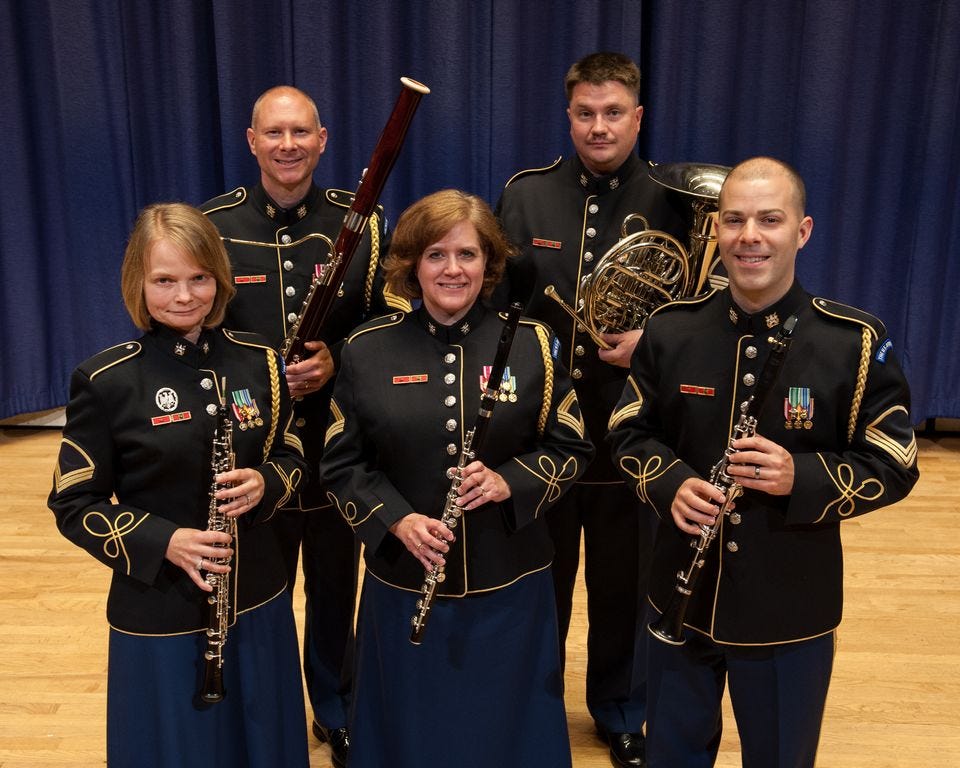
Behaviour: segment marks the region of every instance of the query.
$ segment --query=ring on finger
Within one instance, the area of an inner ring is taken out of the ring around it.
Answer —
[[[754,477],[759,480],[760,478],[760,467],[758,464],[755,468]]]
[[[202,564],[205,558],[201,557],[198,562],[196,568],[198,571],[202,569]]]

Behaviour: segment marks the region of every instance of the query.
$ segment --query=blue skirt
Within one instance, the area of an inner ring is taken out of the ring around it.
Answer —
[[[467,598],[440,598],[435,602],[420,647],[409,642],[411,623],[418,595],[390,587],[369,574],[365,575],[360,607],[351,730],[350,768],[449,766],[471,768],[548,766],[558,768],[572,765],[562,691],[558,635],[552,579],[549,569],[530,575],[505,588]]]
[[[195,698],[199,687],[206,636],[202,633],[163,637],[143,637],[110,630],[107,718],[107,748],[109,768],[209,768],[216,766],[235,768],[306,768],[309,764],[298,642],[289,594],[285,591],[264,605],[240,615],[229,631],[224,649],[223,673],[225,697],[216,704],[197,704]]]

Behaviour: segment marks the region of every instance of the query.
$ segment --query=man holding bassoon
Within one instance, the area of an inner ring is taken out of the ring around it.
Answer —
[[[287,361],[286,379],[295,403],[295,417],[314,476],[311,483],[292,500],[278,524],[288,570],[288,589],[293,590],[302,541],[305,601],[304,672],[314,717],[313,732],[320,741],[330,743],[334,765],[345,766],[349,747],[346,713],[351,685],[353,621],[360,549],[349,527],[324,499],[316,468],[320,458],[340,340],[361,321],[390,307],[407,309],[408,303],[379,291],[378,262],[385,251],[386,224],[381,208],[370,215],[318,339],[301,343],[305,353],[298,362]],[[334,245],[353,200],[351,191],[317,188],[312,177],[327,143],[327,129],[321,125],[316,105],[308,95],[293,87],[279,86],[262,93],[254,106],[246,140],[261,169],[260,182],[252,188],[240,187],[201,206],[221,231],[231,260],[237,293],[227,309],[229,327],[260,332],[280,350],[297,319],[316,272],[333,258]]]

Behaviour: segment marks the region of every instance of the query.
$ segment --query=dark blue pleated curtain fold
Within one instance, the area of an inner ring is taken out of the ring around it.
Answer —
[[[799,275],[809,290],[866,308],[884,318],[913,386],[915,422],[932,416],[960,416],[960,321],[954,307],[960,276],[960,130],[960,0],[853,2],[586,0],[571,4],[499,0],[320,2],[313,0],[10,0],[0,4],[0,129],[5,145],[0,201],[0,418],[64,404],[70,370],[85,356],[134,334],[119,297],[119,265],[130,226],[141,206],[163,199],[196,203],[258,177],[244,135],[254,97],[272,85],[289,81],[313,94],[331,138],[316,177],[321,185],[355,188],[406,75],[429,85],[382,198],[391,221],[418,196],[442,187],[464,187],[494,203],[505,180],[520,168],[544,165],[570,151],[562,80],[569,63],[596,49],[620,50],[634,57],[644,70],[641,154],[659,161],[733,162],[758,153],[777,155],[795,164],[807,180],[814,236],[799,258]]]

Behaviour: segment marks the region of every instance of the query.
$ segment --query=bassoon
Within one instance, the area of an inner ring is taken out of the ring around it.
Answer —
[[[484,440],[493,410],[497,402],[505,368],[522,309],[522,304],[514,303],[510,306],[489,376],[481,394],[479,410],[475,424],[466,434],[456,467],[449,470],[448,475],[453,482],[445,498],[445,504],[440,522],[452,531],[456,528],[463,511],[457,504],[463,469],[474,460]],[[439,584],[445,580],[444,566],[435,563],[427,574],[421,588],[421,596],[417,602],[417,612],[411,619],[413,629],[409,640],[415,645],[420,645]]]
[[[731,456],[738,451],[733,447],[733,441],[755,435],[758,418],[766,397],[772,389],[792,340],[792,334],[798,319],[795,315],[787,318],[777,336],[767,338],[772,347],[760,374],[756,388],[751,396],[740,405],[740,416],[733,429],[722,457],[711,469],[710,482],[725,495],[724,502],[720,505],[713,525],[700,524],[700,533],[689,540],[694,553],[688,568],[677,573],[674,589],[660,618],[648,625],[649,632],[661,641],[678,646],[684,644],[683,629],[686,613],[698,576],[704,565],[706,552],[719,532],[724,516],[728,514],[734,502],[743,492],[742,485],[728,473]]]
[[[367,168],[363,174],[351,205],[346,214],[329,260],[314,278],[296,320],[290,328],[280,349],[281,356],[287,364],[300,362],[306,357],[305,342],[317,339],[339,290],[347,268],[361,240],[367,224],[400,151],[412,118],[422,96],[431,92],[428,87],[407,77],[401,77],[403,88],[377,143]]]

